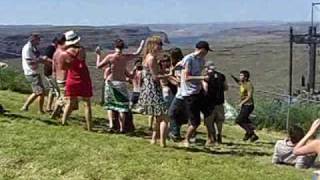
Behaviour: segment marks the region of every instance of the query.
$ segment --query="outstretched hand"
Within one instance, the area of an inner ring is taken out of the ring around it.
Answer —
[[[95,50],[95,52],[97,55],[101,55],[101,50],[100,46],[97,46]]]

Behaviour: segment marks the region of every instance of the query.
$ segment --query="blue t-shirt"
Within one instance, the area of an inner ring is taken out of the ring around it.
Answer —
[[[184,69],[188,68],[188,72],[187,73],[191,76],[201,76],[204,67],[205,61],[202,59],[197,57],[192,53],[188,55],[184,57],[184,58],[182,61],[182,65]],[[189,96],[199,94],[201,90],[202,86],[201,80],[192,80],[186,81],[184,77],[185,76],[181,76],[181,95],[184,96]]]

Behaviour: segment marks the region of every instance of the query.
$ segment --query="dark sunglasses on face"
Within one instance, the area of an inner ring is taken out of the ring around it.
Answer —
[[[80,49],[82,47],[79,45],[72,45],[69,47],[76,48]]]

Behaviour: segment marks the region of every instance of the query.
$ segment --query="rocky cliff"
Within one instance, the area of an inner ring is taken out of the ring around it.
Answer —
[[[44,48],[49,45],[53,38],[60,33],[69,30],[75,30],[80,35],[82,39],[82,43],[87,49],[92,50],[98,45],[105,49],[111,49],[113,40],[120,38],[124,40],[128,46],[138,46],[141,40],[145,39],[149,36],[154,35],[160,35],[163,39],[165,43],[169,43],[168,37],[164,32],[158,31],[152,31],[149,27],[145,26],[109,26],[103,27],[81,26],[0,26],[0,59],[11,58],[15,57],[20,56],[23,45],[27,42],[29,35],[33,32],[40,33],[41,37],[41,44],[39,48],[43,52]]]

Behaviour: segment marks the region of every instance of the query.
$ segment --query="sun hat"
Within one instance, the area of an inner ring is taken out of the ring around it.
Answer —
[[[67,46],[73,45],[79,42],[81,38],[72,30],[68,31],[64,33],[66,39],[65,44]]]

